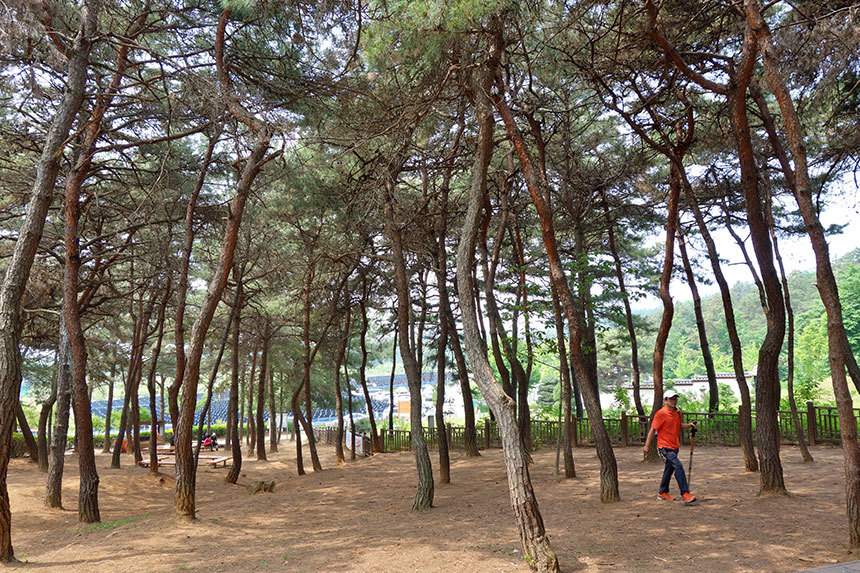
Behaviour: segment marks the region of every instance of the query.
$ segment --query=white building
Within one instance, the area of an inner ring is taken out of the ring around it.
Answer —
[[[690,378],[674,379],[664,379],[664,387],[671,387],[679,393],[695,396],[702,396],[708,394],[708,379],[706,375],[697,375]],[[741,396],[737,379],[734,372],[716,372],[715,377],[718,385],[725,384],[731,389],[735,397],[740,400]],[[640,382],[640,395],[643,402],[652,403],[654,396],[653,391],[654,387],[653,380]],[[745,373],[746,382],[752,394],[754,392],[757,373],[757,368]],[[631,381],[623,387],[632,392],[633,386]]]

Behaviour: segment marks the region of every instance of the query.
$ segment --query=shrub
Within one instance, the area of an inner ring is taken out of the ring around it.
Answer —
[[[23,435],[20,433],[13,433],[12,438],[11,457],[14,458],[23,457],[26,452],[26,447]]]

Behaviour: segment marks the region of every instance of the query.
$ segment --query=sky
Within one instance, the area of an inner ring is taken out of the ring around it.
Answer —
[[[831,260],[835,260],[860,246],[860,192],[852,182],[841,198],[822,213],[821,221],[825,228],[834,224],[846,225],[841,234],[828,236]],[[738,245],[726,229],[720,229],[712,232],[717,249],[721,256],[729,262],[721,267],[730,287],[738,282],[753,282]],[[815,258],[808,236],[790,238],[779,237],[779,247],[787,273],[798,270],[815,270]],[[669,289],[675,302],[692,300],[692,296],[686,282],[682,280],[681,273],[675,272]],[[650,310],[662,306],[658,297],[649,296],[639,300],[634,311]],[[703,297],[720,293],[718,285],[713,280],[711,284],[698,284],[699,294]],[[751,243],[747,240],[747,249],[750,257],[755,261],[755,255]],[[664,237],[655,237],[654,241],[664,245]],[[737,231],[744,238],[746,230],[739,227]],[[701,259],[704,264],[708,264],[706,260]],[[680,260],[676,249],[676,257]]]

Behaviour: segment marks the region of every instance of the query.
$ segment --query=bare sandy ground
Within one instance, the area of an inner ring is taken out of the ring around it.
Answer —
[[[13,513],[13,543],[21,568],[64,571],[201,571],[266,570],[300,572],[476,572],[527,571],[510,507],[501,450],[491,450],[475,460],[454,451],[451,485],[436,486],[435,509],[417,514],[410,512],[417,479],[411,452],[379,455],[335,467],[333,447],[320,446],[324,471],[299,477],[295,474],[295,445],[285,439],[267,462],[245,459],[239,486],[224,483],[225,469],[200,468],[198,480],[198,522],[178,526],[174,520],[172,467],[155,477],[123,455],[124,469],[109,470],[109,456],[99,454],[101,524],[87,525],[77,523],[77,457],[67,456],[64,501],[67,511],[43,508],[44,476],[27,460],[12,460],[8,479]],[[622,502],[608,505],[599,503],[598,464],[594,449],[575,449],[578,478],[569,480],[555,474],[555,451],[536,452],[531,474],[547,530],[564,571],[798,571],[860,558],[849,552],[841,450],[822,446],[813,448],[814,464],[803,464],[796,449],[787,447],[781,452],[789,497],[758,497],[758,475],[745,473],[739,448],[696,447],[691,485],[701,501],[695,508],[654,499],[662,466],[642,463],[640,448],[617,449]],[[260,480],[276,480],[275,492],[249,495],[245,486]],[[681,451],[686,466],[690,455]]]

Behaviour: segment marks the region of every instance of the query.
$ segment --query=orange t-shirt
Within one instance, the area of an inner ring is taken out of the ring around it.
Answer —
[[[657,433],[657,444],[658,448],[678,449],[680,445],[679,439],[681,427],[683,421],[681,410],[670,410],[668,406],[664,406],[655,413],[651,426]]]

